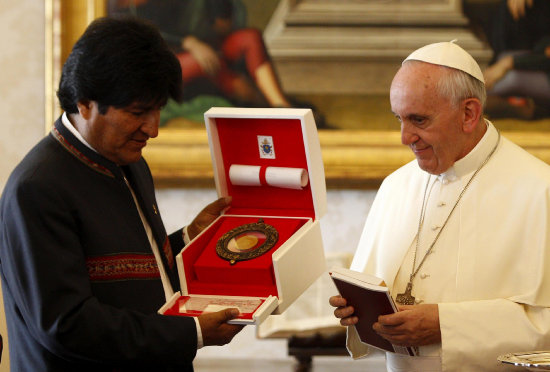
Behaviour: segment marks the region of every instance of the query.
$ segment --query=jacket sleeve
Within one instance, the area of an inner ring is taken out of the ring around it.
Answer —
[[[183,228],[180,229],[172,233],[168,236],[174,257],[185,247],[185,244],[183,234]]]
[[[59,357],[77,362],[92,362],[119,365],[147,364],[190,365],[196,353],[197,341],[195,322],[191,318],[163,316],[158,314],[146,314],[101,303],[92,293],[83,250],[77,232],[79,223],[72,208],[53,187],[28,181],[7,191],[3,199],[0,233],[0,254],[4,284],[13,298],[14,305],[33,338],[51,353]]]

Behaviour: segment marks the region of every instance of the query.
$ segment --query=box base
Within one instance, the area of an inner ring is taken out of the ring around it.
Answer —
[[[220,311],[229,308],[236,308],[240,311],[240,315],[236,318],[229,321],[227,323],[245,325],[258,324],[262,323],[274,310],[278,306],[278,301],[276,297],[270,296],[266,298],[234,296],[207,296],[201,295],[183,296],[178,292],[172,296],[171,300],[162,307],[159,311],[160,314],[171,316],[178,316],[197,317],[203,314]]]
[[[235,308],[239,309],[240,313],[239,319],[251,319],[254,312],[263,304],[264,300],[259,298],[240,298],[222,297],[184,296],[180,296],[171,307],[168,308],[164,313],[164,315],[198,316],[205,313],[215,312],[229,308]]]

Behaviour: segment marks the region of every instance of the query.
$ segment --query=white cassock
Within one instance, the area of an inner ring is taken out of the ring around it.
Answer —
[[[506,367],[497,361],[497,356],[508,352],[550,350],[550,167],[502,136],[494,154],[472,181],[441,233],[433,249],[413,281],[413,293],[418,303],[438,303],[442,340],[440,344],[420,347],[420,357],[398,357],[388,354],[388,370],[419,371],[439,370],[446,371],[515,371],[519,367]],[[492,123],[487,123],[488,130],[477,146],[442,175],[430,175],[419,168],[416,160],[409,163],[387,177],[381,185],[368,217],[351,268],[384,278],[394,297],[403,292],[411,274],[417,232],[425,188],[428,181],[427,207],[417,253],[416,268],[443,224],[464,186],[497,143],[498,134]],[[367,346],[359,341],[353,326],[348,331],[348,349],[355,359],[368,354]]]

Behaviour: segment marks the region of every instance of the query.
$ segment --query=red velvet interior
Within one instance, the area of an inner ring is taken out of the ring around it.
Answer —
[[[219,137],[219,144],[222,154],[228,193],[233,199],[231,207],[227,214],[248,215],[296,216],[315,218],[315,214],[310,183],[301,190],[290,189],[268,186],[235,186],[230,183],[228,174],[230,166],[234,164],[267,166],[301,168],[307,169],[307,161],[301,124],[301,119],[263,118],[216,118],[215,123]],[[264,159],[260,158],[257,136],[272,136],[276,159]]]
[[[272,286],[276,285],[274,275],[271,255],[291,236],[305,223],[306,219],[268,218],[263,218],[264,222],[276,228],[279,235],[277,243],[266,253],[254,259],[239,261],[232,265],[226,260],[218,256],[216,252],[216,244],[222,235],[239,226],[252,223],[258,222],[258,217],[234,217],[230,218],[224,218],[213,237],[194,264],[194,268],[197,278],[200,282],[237,284],[253,282],[258,285],[267,286]]]
[[[239,261],[234,265],[219,257],[215,250],[218,239],[225,233],[238,226],[258,221],[258,217],[251,217],[223,215],[202,234],[198,237],[183,250],[182,255],[188,294],[264,297],[271,295],[277,296],[277,291],[272,262],[272,254],[302,226],[307,222],[308,218],[272,218],[264,217],[264,222],[276,228],[279,234],[278,240],[274,247],[261,256],[251,260]]]

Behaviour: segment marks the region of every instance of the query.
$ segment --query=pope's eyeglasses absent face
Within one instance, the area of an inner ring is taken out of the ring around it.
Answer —
[[[432,174],[441,174],[447,170],[459,159],[466,155],[462,139],[460,109],[451,103],[449,99],[438,94],[436,87],[437,82],[446,72],[443,68],[427,63],[414,63],[412,64],[404,64],[393,80],[390,92],[390,98],[392,111],[401,124],[401,138],[403,144],[409,146],[415,155],[421,169]]]

